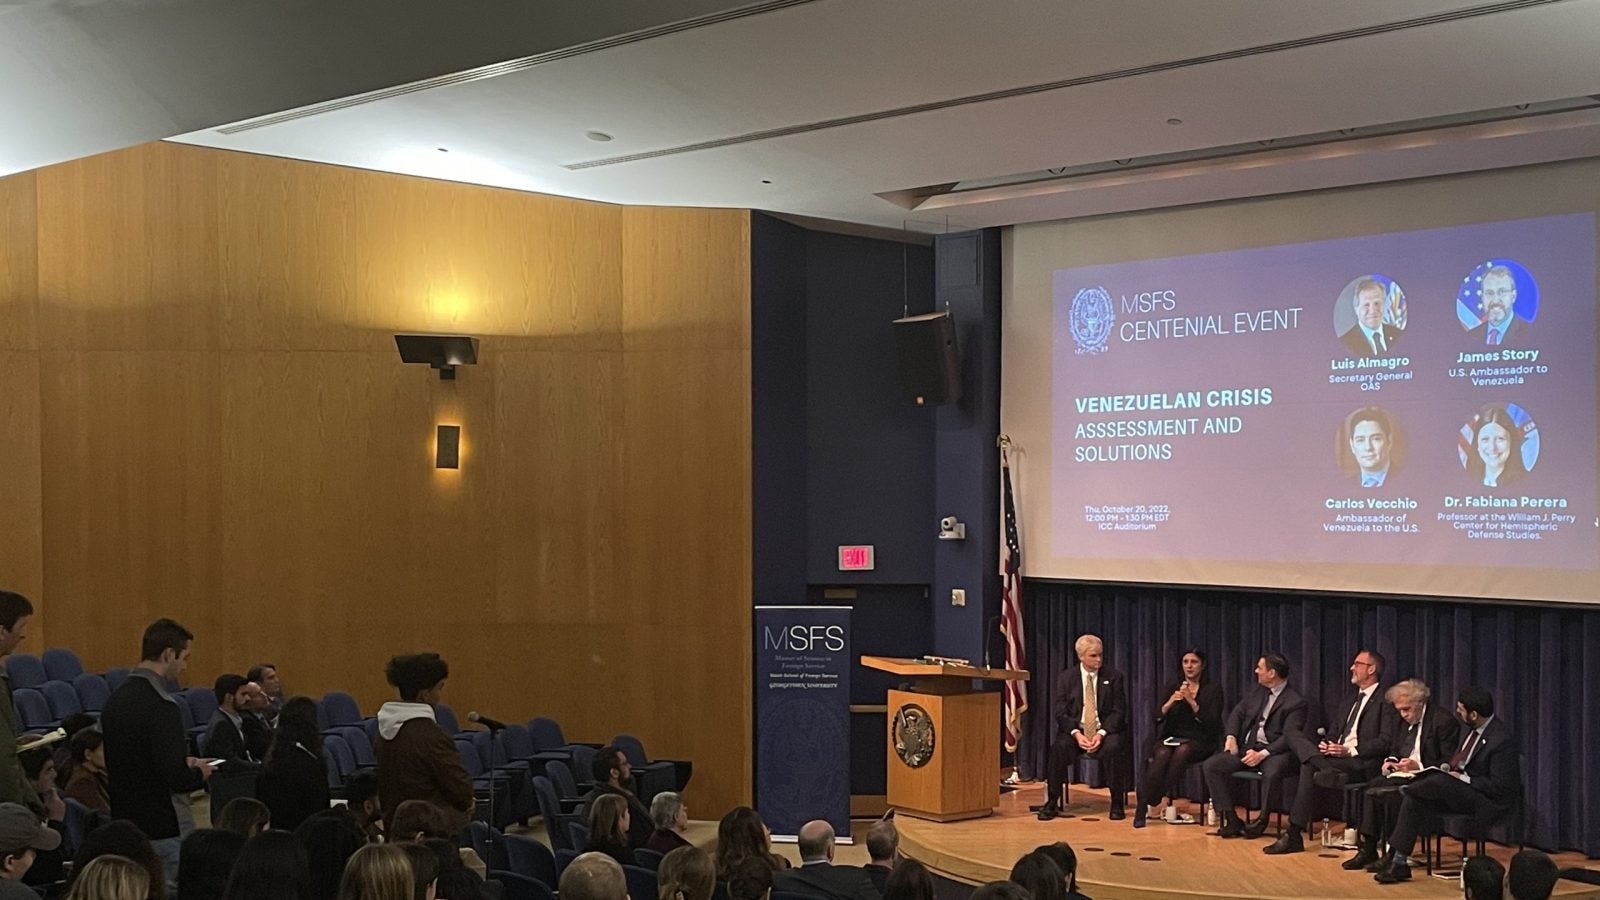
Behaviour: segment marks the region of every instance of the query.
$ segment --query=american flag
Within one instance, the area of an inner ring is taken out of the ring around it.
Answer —
[[[1001,440],[1001,454],[1003,487],[1004,543],[1001,572],[1004,580],[1001,613],[1001,630],[1005,643],[1005,669],[1022,670],[1026,668],[1020,600],[1021,552],[1006,439]],[[1028,708],[1024,681],[1005,681],[1003,701],[1004,747],[1009,752],[1015,752],[1021,736],[1022,717]]]

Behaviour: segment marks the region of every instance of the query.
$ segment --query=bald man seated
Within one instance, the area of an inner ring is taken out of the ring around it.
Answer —
[[[574,859],[560,875],[558,891],[563,900],[629,900],[626,878],[621,865],[611,856],[598,852],[586,852]]]
[[[835,832],[829,822],[814,820],[803,825],[798,834],[798,848],[802,861],[802,866],[775,873],[773,891],[807,894],[827,900],[880,900],[880,893],[863,869],[852,866],[834,865]],[[569,900],[564,894],[561,900]]]

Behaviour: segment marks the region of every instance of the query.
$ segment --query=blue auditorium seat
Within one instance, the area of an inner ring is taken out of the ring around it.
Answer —
[[[51,648],[44,651],[41,661],[47,678],[54,681],[71,682],[85,671],[81,662],[74,651],[64,648]]]
[[[49,678],[40,660],[32,655],[23,653],[14,653],[5,658],[5,667],[13,689],[22,688],[36,689],[45,683]]]
[[[80,706],[85,712],[98,715],[103,709],[111,690],[103,676],[90,673],[82,673],[73,680],[73,687],[78,697]]]
[[[70,715],[81,715],[84,711],[75,689],[68,683],[61,681],[47,681],[39,689],[46,700],[53,718],[61,720]]]

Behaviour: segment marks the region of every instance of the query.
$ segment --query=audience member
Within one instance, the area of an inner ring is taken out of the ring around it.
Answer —
[[[716,886],[715,862],[707,851],[690,844],[667,852],[662,859],[657,871],[658,887],[658,900],[711,900]]]
[[[621,866],[612,858],[602,853],[586,852],[574,859],[560,875],[558,892],[561,900],[629,900],[625,876]]]
[[[42,817],[46,811],[24,776],[17,754],[15,742],[8,737],[22,731],[18,724],[8,672],[3,663],[3,658],[10,655],[25,638],[34,609],[30,601],[19,593],[0,590],[0,734],[7,738],[0,741],[0,802],[20,803]]]
[[[467,866],[462,857],[463,850],[447,839],[429,838],[416,843],[434,852],[440,866],[437,882],[437,896],[449,900],[479,900],[484,894],[482,876]]]
[[[968,900],[1031,900],[1031,895],[1021,886],[1009,880],[988,883],[978,887],[970,896]]]
[[[76,800],[91,810],[109,813],[110,807],[103,734],[97,729],[85,729],[77,732],[68,741],[71,762],[68,768],[63,793],[64,797]]]
[[[1018,884],[1027,890],[1032,900],[1063,900],[1066,890],[1066,876],[1050,855],[1036,849],[1018,859],[1010,871],[1009,880]]]
[[[1411,879],[1407,860],[1421,826],[1442,812],[1470,814],[1484,823],[1501,816],[1521,794],[1520,760],[1516,737],[1511,727],[1495,715],[1493,698],[1485,689],[1469,686],[1459,691],[1455,714],[1468,728],[1459,748],[1439,771],[1422,774],[1404,790],[1390,841],[1391,860],[1374,878],[1382,885]]]
[[[345,779],[344,794],[349,810],[370,841],[379,843],[384,835],[385,829],[376,773],[370,770],[360,770]]]
[[[1345,869],[1376,872],[1385,864],[1379,857],[1378,846],[1389,837],[1400,802],[1401,787],[1409,782],[1404,773],[1414,773],[1446,763],[1457,744],[1458,721],[1441,706],[1430,704],[1431,690],[1421,679],[1407,679],[1392,686],[1384,696],[1397,712],[1390,725],[1397,728],[1392,756],[1379,767],[1382,777],[1363,789],[1358,817],[1360,840],[1357,854],[1340,865]]]
[[[413,900],[435,900],[437,893],[437,882],[441,866],[437,855],[430,849],[420,844],[413,843],[397,844],[406,854],[411,867],[413,878]]]
[[[19,759],[26,777],[46,810],[46,825],[58,833],[64,834],[65,803],[57,789],[57,772],[54,756],[49,748],[41,747],[19,753]],[[65,849],[59,846],[55,849],[38,851],[22,882],[31,886],[44,886],[61,881],[64,873]]]
[[[611,793],[597,798],[589,805],[586,823],[589,830],[587,850],[606,854],[622,865],[638,865],[629,843],[629,808],[625,799]]]
[[[449,666],[435,652],[393,657],[385,668],[388,682],[397,689],[401,700],[386,702],[377,713],[379,737],[375,748],[378,766],[379,791],[386,820],[392,820],[393,812],[407,800],[427,800],[452,814],[452,836],[464,829],[475,805],[472,780],[460,761],[453,739],[436,724],[434,706],[441,701]]]
[[[269,750],[272,734],[277,718],[277,712],[269,708],[269,701],[264,691],[258,683],[251,681],[242,688],[243,706],[241,712],[242,726],[246,747],[255,760],[264,760]]]
[[[339,900],[411,900],[414,893],[414,875],[406,852],[398,846],[379,844],[366,844],[352,856],[341,881]]]
[[[1559,870],[1551,858],[1540,850],[1524,849],[1512,856],[1506,879],[1506,889],[1513,900],[1545,900],[1552,895],[1559,876]]]
[[[64,786],[71,769],[71,742],[76,735],[87,730],[99,731],[98,717],[83,713],[73,713],[61,718],[59,728],[63,735],[63,739],[53,744],[50,748],[55,760],[59,774],[59,783]]]
[[[1232,774],[1248,768],[1261,772],[1262,809],[1276,808],[1279,785],[1295,761],[1287,737],[1303,730],[1308,703],[1288,685],[1290,665],[1280,653],[1268,652],[1259,657],[1254,670],[1257,686],[1243,697],[1229,715],[1224,731],[1224,752],[1214,754],[1201,765],[1208,790],[1224,820],[1217,834],[1222,838],[1258,837],[1264,832],[1269,817],[1264,815],[1248,829],[1238,815],[1232,799]]]
[[[188,756],[188,740],[177,704],[166,688],[187,668],[193,634],[174,620],[163,618],[148,626],[141,641],[141,661],[108,699],[102,714],[111,813],[115,818],[129,820],[146,836],[165,867],[167,885],[175,887],[181,838],[194,828],[188,794],[201,788],[214,772],[209,762]]]
[[[934,900],[935,892],[934,884],[931,874],[922,864],[914,860],[907,860],[895,867],[889,874],[882,892],[882,900]]]
[[[1166,799],[1175,804],[1179,796],[1182,777],[1190,765],[1204,760],[1216,750],[1221,741],[1224,698],[1222,686],[1205,676],[1206,659],[1199,649],[1190,649],[1182,654],[1180,661],[1182,675],[1170,695],[1160,699],[1154,743],[1137,793],[1133,827],[1144,827],[1151,807]]]
[[[1469,859],[1463,864],[1462,875],[1463,893],[1465,900],[1502,900],[1505,869],[1499,862],[1491,857],[1479,855]]]
[[[308,817],[329,807],[330,799],[327,771],[315,702],[305,697],[294,697],[284,703],[265,763],[257,779],[256,796],[269,808],[275,828],[293,831]]]
[[[807,894],[830,900],[879,900],[879,892],[862,869],[852,866],[834,866],[835,832],[830,823],[820,820],[812,820],[801,827],[798,834],[798,847],[802,862],[800,867],[776,873],[773,882],[774,890]]]
[[[212,827],[228,831],[250,838],[272,828],[272,819],[269,807],[259,799],[251,797],[239,797],[230,801],[222,807]]]
[[[225,893],[230,875],[247,839],[245,834],[221,828],[202,828],[193,831],[182,840],[176,900],[221,900]]]
[[[1290,735],[1290,749],[1300,765],[1296,794],[1291,810],[1289,829],[1262,851],[1270,856],[1304,851],[1303,836],[1315,817],[1319,775],[1330,778],[1339,786],[1367,782],[1376,777],[1383,762],[1389,754],[1395,730],[1391,725],[1392,707],[1382,701],[1378,689],[1385,665],[1384,657],[1374,650],[1357,651],[1349,668],[1350,682],[1357,690],[1341,702],[1331,721],[1332,725],[1317,742],[1301,732]]]
[[[246,678],[261,687],[265,702],[262,712],[269,726],[275,727],[277,717],[287,699],[276,665],[269,663],[261,663],[249,668]]]
[[[657,794],[651,803],[650,814],[654,829],[645,844],[646,848],[665,855],[675,849],[692,845],[687,839],[688,812],[679,792],[664,791]]]
[[[145,900],[150,888],[150,873],[138,863],[126,857],[114,855],[104,855],[92,860],[79,875],[66,896],[66,900]]]
[[[719,881],[729,882],[734,869],[746,859],[757,858],[775,872],[788,867],[788,861],[771,852],[770,832],[756,811],[747,805],[730,810],[719,822],[716,855],[716,865]]]
[[[632,790],[633,783],[631,765],[623,751],[612,745],[608,745],[595,752],[591,772],[594,787],[582,797],[582,808],[586,817],[588,808],[596,798],[606,795],[617,795],[625,800],[630,811],[629,842],[631,847],[641,847],[646,845],[653,829],[650,813]]]
[[[218,708],[212,713],[203,738],[203,750],[208,757],[235,762],[252,763],[261,762],[249,750],[244,729],[244,708],[248,702],[250,682],[243,676],[229,673],[219,676],[214,683],[213,691]]]
[[[311,900],[308,854],[300,841],[287,831],[265,831],[247,840],[237,859],[224,893],[224,900]]]
[[[1066,784],[1079,757],[1086,756],[1100,760],[1110,790],[1109,819],[1124,819],[1129,766],[1130,705],[1124,675],[1103,666],[1104,650],[1102,639],[1092,634],[1083,634],[1073,645],[1079,662],[1060,675],[1061,690],[1055,704],[1056,735],[1049,749],[1046,801],[1038,813],[1039,820],[1051,820],[1060,814]]]
[[[869,854],[869,862],[863,869],[880,893],[884,891],[890,874],[899,860],[898,847],[898,830],[892,820],[884,819],[872,825],[868,830],[865,837],[866,848]]]
[[[725,883],[729,900],[769,900],[773,889],[775,870],[766,860],[756,856],[750,856],[740,859],[718,879]]]
[[[426,801],[411,800],[402,803],[395,813],[390,832],[390,842],[419,841],[438,839],[454,843],[461,832],[454,830],[454,814]],[[461,863],[481,878],[487,874],[486,864],[471,847],[459,847],[458,856]]]
[[[62,842],[60,833],[41,824],[33,811],[19,803],[6,801],[0,803],[0,900],[37,900],[38,895],[23,882],[35,861],[37,854],[56,851]]]
[[[307,851],[311,900],[336,900],[339,892],[341,877],[350,858],[363,846],[368,843],[367,836],[347,809],[334,807],[309,816],[293,832]]]
[[[89,832],[75,854],[73,868],[75,875],[84,872],[91,861],[101,856],[114,855],[128,858],[143,866],[149,875],[148,900],[165,900],[168,895],[164,872],[164,862],[158,855],[151,842],[133,822],[117,818]]]
[[[1055,862],[1063,876],[1066,900],[1090,900],[1080,892],[1076,881],[1077,859],[1072,847],[1065,842],[1056,842],[1036,848],[1036,852],[1042,853]]]

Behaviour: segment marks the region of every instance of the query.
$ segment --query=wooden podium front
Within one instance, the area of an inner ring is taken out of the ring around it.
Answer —
[[[944,822],[988,816],[999,802],[1000,746],[1000,694],[974,690],[972,680],[1027,680],[1028,672],[886,657],[862,656],[862,665],[910,678],[909,689],[889,690],[887,701],[887,804],[903,814]]]

